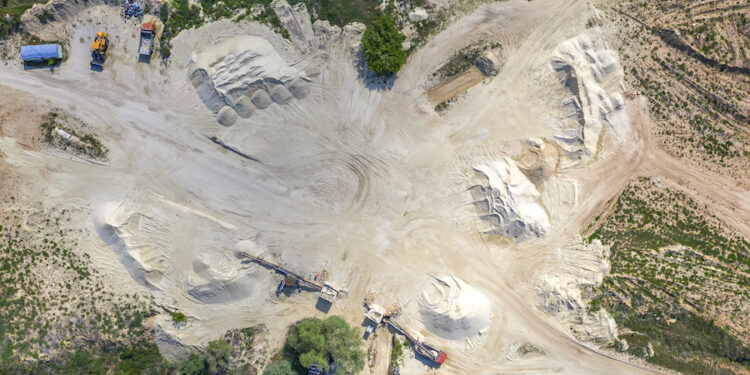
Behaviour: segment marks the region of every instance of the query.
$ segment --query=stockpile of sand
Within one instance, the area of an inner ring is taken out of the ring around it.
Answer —
[[[135,204],[124,202],[109,202],[100,207],[95,217],[94,222],[98,235],[119,257],[120,261],[134,279],[145,286],[167,292],[172,295],[189,295],[193,300],[205,303],[223,303],[244,298],[256,291],[253,282],[243,270],[240,262],[230,250],[236,245],[231,241],[229,229],[203,214],[175,204],[158,200],[152,200],[143,204]]]
[[[551,66],[559,76],[567,93],[561,104],[564,116],[558,123],[557,142],[567,158],[565,166],[571,166],[586,162],[597,153],[601,137],[605,129],[604,124],[617,135],[622,135],[629,127],[629,121],[624,106],[622,76],[622,70],[614,53],[603,47],[597,47],[604,44],[600,35],[592,32],[592,36],[584,34],[562,43],[552,58]]]
[[[481,292],[455,277],[437,278],[422,292],[420,304],[420,310],[423,323],[429,330],[446,339],[457,340],[468,339],[481,334],[489,327],[492,314],[491,302]]]
[[[514,161],[508,157],[504,157],[502,160],[476,166],[475,171],[483,177],[482,181],[470,189],[475,204],[486,226],[483,230],[485,233],[506,235],[518,241],[522,241],[532,237],[540,237],[548,230],[550,225],[547,213],[539,202],[540,193],[534,185],[518,167]]]
[[[281,105],[287,104],[293,99],[303,99],[309,92],[308,81],[303,72],[290,66],[276,51],[268,40],[256,36],[242,36],[228,39],[194,55],[189,68],[193,68],[190,78],[192,83],[201,99],[210,110],[217,114],[217,121],[223,125],[229,126],[235,123],[238,115],[244,118],[250,117],[255,109],[265,109],[274,103]]]
[[[603,245],[598,239],[587,245],[579,239],[575,242],[558,250],[548,266],[542,267],[537,274],[535,289],[541,308],[573,326],[584,338],[610,342],[617,338],[617,328],[614,320],[604,310],[594,311],[588,311],[588,300],[582,295],[582,290],[597,286],[601,284],[605,273],[609,272],[609,247]]]

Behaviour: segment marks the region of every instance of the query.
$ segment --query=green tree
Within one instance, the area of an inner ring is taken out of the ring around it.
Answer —
[[[323,322],[326,339],[327,350],[342,373],[356,373],[362,370],[365,364],[364,353],[362,349],[362,341],[358,331],[350,326],[340,316],[331,316]]]
[[[357,330],[349,326],[341,317],[332,316],[324,320],[313,318],[305,319],[291,327],[287,339],[287,347],[297,355],[297,359],[303,367],[308,368],[314,363],[327,370],[329,359],[333,360],[341,373],[355,373],[361,371],[364,367],[364,352],[362,348],[362,341]]]
[[[218,374],[226,374],[229,360],[231,356],[232,349],[228,342],[222,338],[208,342],[207,353],[206,362],[209,373],[213,375]]]
[[[188,358],[182,361],[179,366],[179,375],[201,375],[205,373],[205,362],[203,358],[196,354],[191,354]]]
[[[287,344],[291,349],[298,354],[298,359],[303,367],[308,368],[315,362],[320,366],[328,369],[328,361],[325,360],[326,350],[326,337],[323,330],[323,321],[317,318],[309,318],[301,321],[293,326],[290,330],[287,340]]]
[[[293,369],[290,361],[286,360],[282,360],[280,361],[271,363],[263,370],[263,375],[298,375]]]
[[[391,74],[398,71],[402,67],[406,60],[406,55],[402,48],[402,44],[405,38],[398,30],[392,17],[388,14],[382,14],[373,21],[367,28],[362,38],[362,43],[364,48],[364,52],[369,69],[381,76]]]

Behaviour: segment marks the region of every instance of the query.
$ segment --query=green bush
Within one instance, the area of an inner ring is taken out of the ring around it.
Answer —
[[[363,370],[365,354],[362,348],[362,340],[357,330],[351,327],[340,316],[332,316],[324,320],[313,318],[302,320],[290,328],[286,343],[287,349],[295,355],[301,366],[309,368],[313,363],[327,370],[329,366],[329,359],[335,363],[341,373],[356,373]]]
[[[262,375],[297,375],[297,372],[293,370],[291,362],[287,360],[281,360],[281,361],[270,363],[265,369]]]
[[[200,375],[205,373],[205,362],[203,358],[196,354],[191,354],[188,358],[182,361],[179,366],[179,375]]]
[[[231,356],[232,349],[228,342],[222,338],[208,342],[207,351],[206,363],[210,374],[223,374],[227,372],[228,363]]]
[[[376,18],[367,28],[362,38],[362,42],[364,49],[364,53],[368,64],[368,68],[380,76],[389,75],[398,71],[404,64],[406,60],[406,55],[402,48],[402,44],[405,38],[398,30],[392,17],[386,13]]]
[[[177,323],[183,323],[187,322],[187,318],[184,313],[183,313],[179,311],[174,311],[176,312],[171,312],[170,315],[173,321]]]

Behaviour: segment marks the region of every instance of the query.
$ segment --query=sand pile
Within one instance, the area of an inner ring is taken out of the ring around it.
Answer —
[[[595,240],[590,244],[585,244],[579,240],[577,242],[557,251],[556,257],[549,267],[543,267],[537,274],[535,290],[542,309],[554,315],[559,319],[575,327],[575,330],[588,339],[611,342],[617,338],[617,328],[614,320],[604,310],[594,311],[588,311],[588,301],[582,294],[583,289],[590,288],[601,284],[605,273],[609,272],[609,247],[603,245],[599,240]]]
[[[252,280],[243,270],[241,264],[232,251],[235,246],[226,227],[206,216],[185,207],[155,200],[142,205],[117,202],[105,203],[97,212],[94,222],[98,234],[119,256],[121,262],[135,280],[146,286],[176,294],[189,295],[194,300],[205,303],[223,303],[247,297],[256,289]]]
[[[232,125],[237,119],[237,114],[244,118],[249,117],[254,109],[266,109],[274,102],[280,105],[286,104],[294,98],[300,99],[305,97],[309,91],[305,86],[309,83],[303,72],[290,66],[276,51],[269,41],[257,36],[243,36],[228,39],[194,55],[191,64],[190,80],[204,104],[214,113],[218,113],[217,121],[226,126]]]
[[[221,109],[226,106],[226,100],[218,92],[215,88],[212,80],[209,76],[205,69],[195,69],[190,76],[190,80],[199,97],[206,107],[213,112],[216,113]]]
[[[622,70],[614,53],[603,47],[597,47],[603,43],[600,35],[592,36],[585,34],[561,43],[552,59],[551,66],[560,78],[567,93],[561,104],[564,116],[558,123],[559,130],[556,139],[568,160],[565,167],[584,163],[597,153],[601,136],[605,130],[605,126],[620,135],[629,128],[629,121],[625,111],[623,97]]]
[[[420,311],[423,323],[429,330],[446,339],[457,340],[468,339],[481,334],[489,327],[492,314],[491,302],[481,292],[455,277],[444,277],[435,279],[433,283],[424,290],[421,296]]]
[[[241,117],[245,118],[249,118],[253,113],[255,109],[255,105],[254,105],[249,97],[243,96],[240,100],[236,102],[234,108],[237,114]]]
[[[222,125],[226,126],[230,126],[234,124],[237,120],[238,116],[237,112],[229,106],[225,106],[218,111],[217,117],[217,121]]]
[[[486,225],[482,230],[486,233],[506,235],[518,241],[522,241],[532,237],[540,237],[548,230],[550,225],[547,213],[539,202],[540,193],[509,156],[502,159],[502,160],[474,167],[475,171],[483,177],[482,182],[470,188],[475,205]]]

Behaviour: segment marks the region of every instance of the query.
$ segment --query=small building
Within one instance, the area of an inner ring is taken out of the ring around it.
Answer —
[[[29,45],[21,47],[21,57],[24,62],[45,62],[51,60],[62,60],[64,56],[62,46],[59,44],[46,44],[44,45]]]

